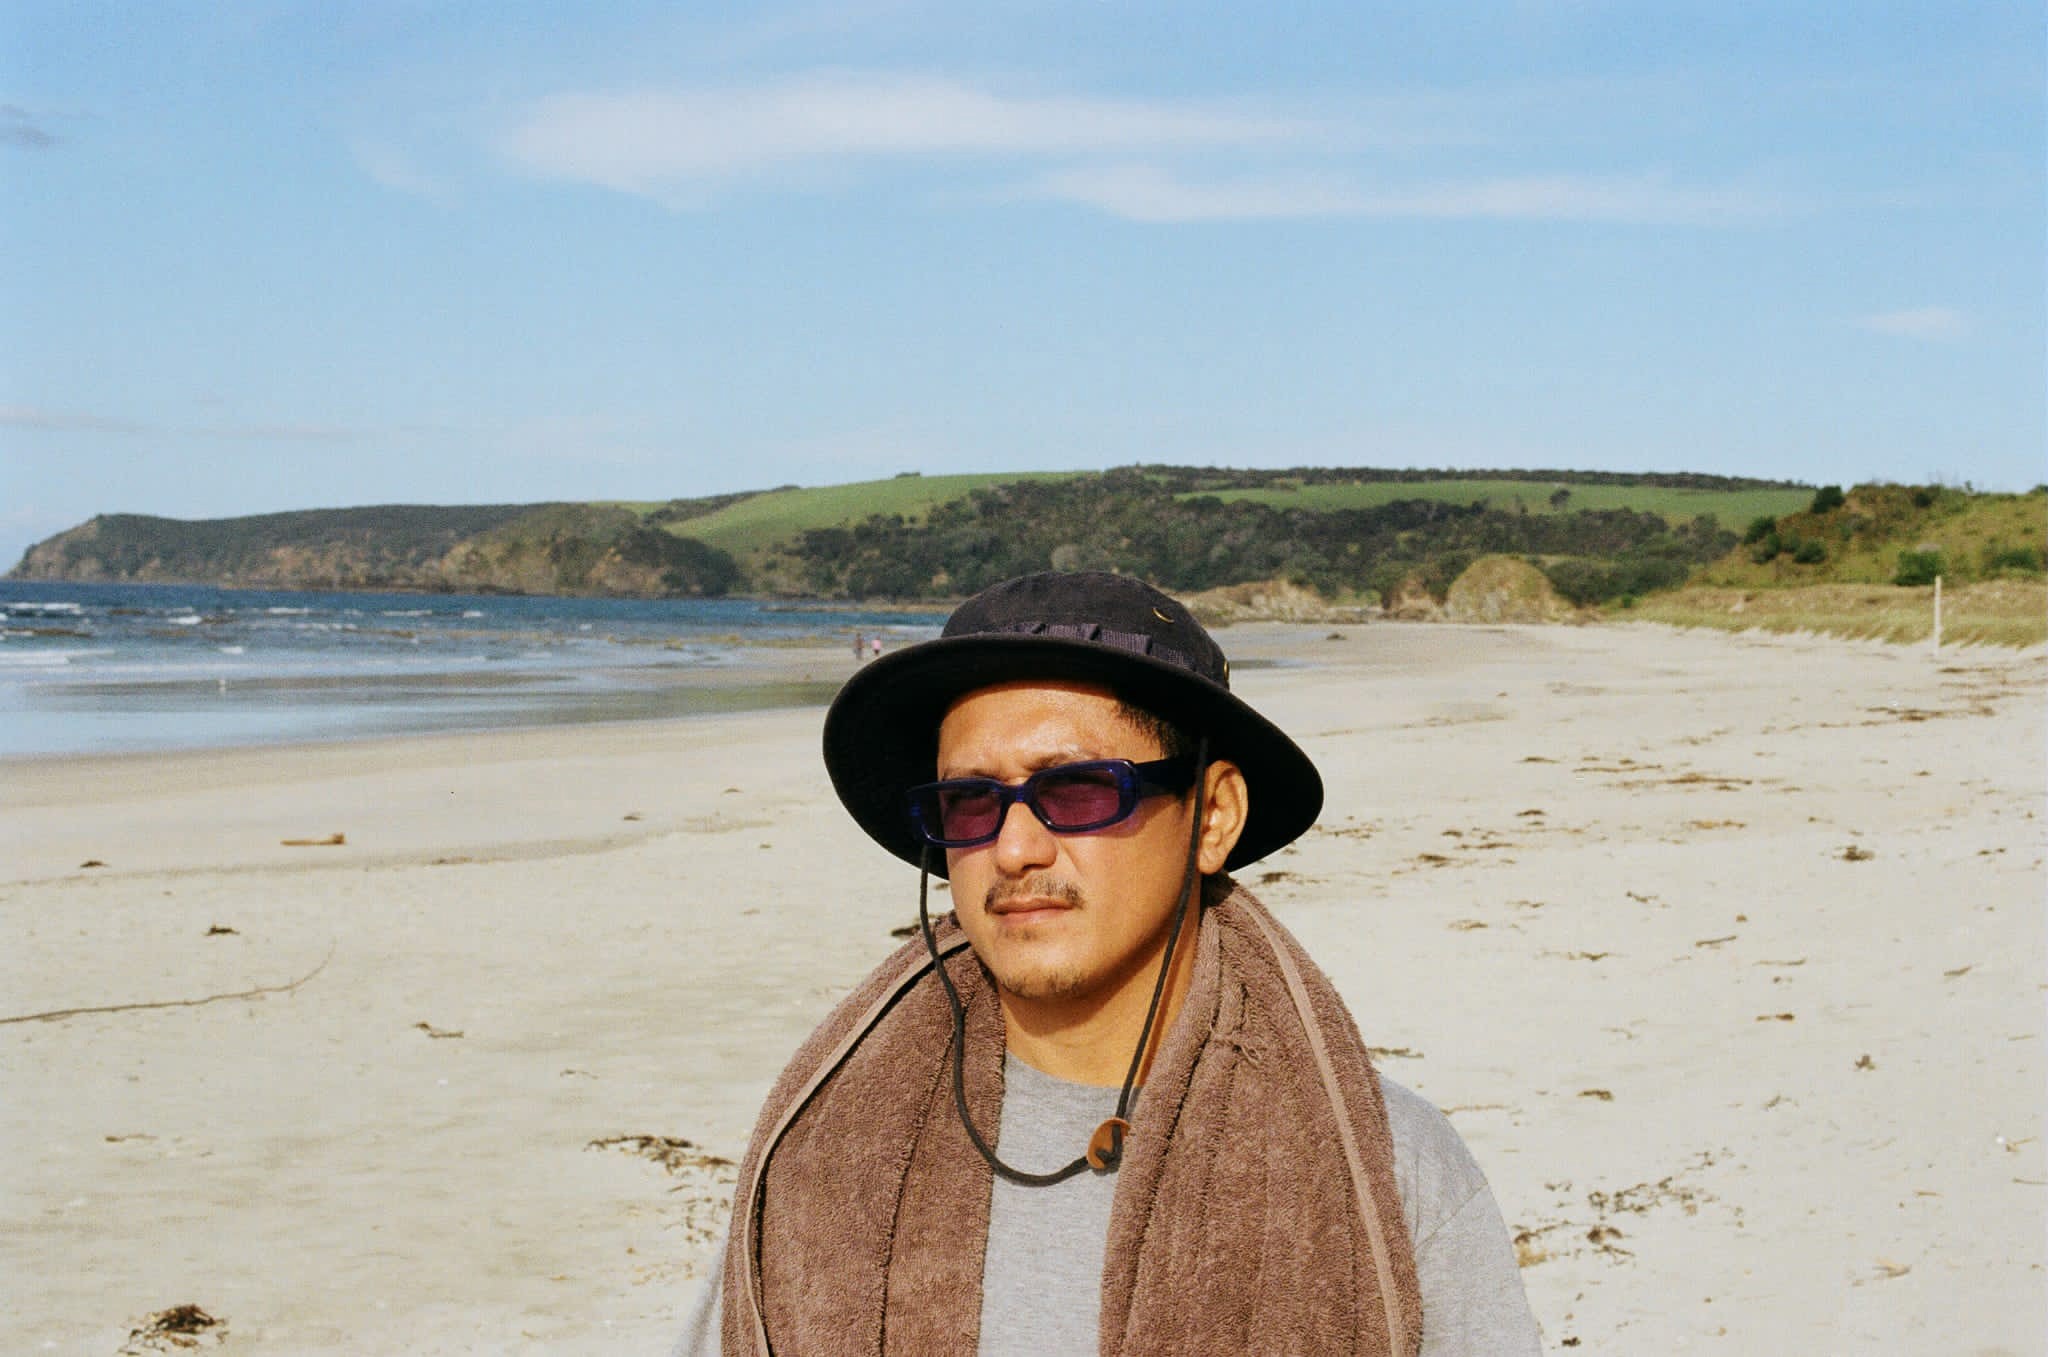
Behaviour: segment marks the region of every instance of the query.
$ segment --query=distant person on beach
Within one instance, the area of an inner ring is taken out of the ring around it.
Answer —
[[[881,639],[878,635],[870,639],[871,654],[873,658],[879,659],[883,652],[883,644]]]
[[[1482,1173],[1444,1115],[1379,1075],[1337,990],[1267,909],[1228,875],[1282,848],[1314,824],[1324,796],[1316,767],[1291,739],[1230,691],[1223,652],[1176,601],[1132,579],[1104,574],[1041,574],[998,584],[960,605],[938,637],[865,666],[845,684],[824,720],[824,758],[837,795],[869,837],[919,871],[920,937],[883,962],[809,1037],[771,1091],[743,1160],[728,1238],[694,1308],[678,1353],[1235,1353],[1532,1354],[1540,1348],[1510,1238]],[[931,875],[948,879],[954,912],[934,919],[925,902]]]
[[[856,660],[860,661],[866,659],[867,649],[866,642],[862,634],[857,632],[853,640],[853,655]]]

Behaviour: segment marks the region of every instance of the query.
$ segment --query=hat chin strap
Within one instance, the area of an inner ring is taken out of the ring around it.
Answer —
[[[1208,740],[1205,735],[1197,745],[1194,812],[1178,900],[1141,1033],[1121,1088],[1115,1115],[1098,1125],[1085,1152],[1063,1167],[1048,1173],[1030,1173],[1005,1164],[976,1128],[968,1109],[964,1086],[965,1009],[956,986],[941,959],[928,911],[928,888],[931,846],[925,845],[920,852],[919,926],[953,1014],[952,1056],[954,1105],[969,1139],[994,1172],[1017,1184],[1050,1187],[1086,1170],[1111,1171],[1119,1165],[1129,1121],[1134,1087],[1143,1066],[1195,885],[1205,803]]]

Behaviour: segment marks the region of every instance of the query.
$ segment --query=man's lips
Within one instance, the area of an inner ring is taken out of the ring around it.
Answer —
[[[1025,922],[1035,918],[1047,917],[1076,908],[1072,903],[1055,897],[1039,896],[1018,896],[990,903],[987,910],[991,916]]]
[[[1049,874],[1030,878],[1004,880],[993,884],[984,897],[983,908],[986,915],[1000,925],[1019,927],[1052,920],[1062,913],[1080,908],[1086,902],[1082,892],[1069,882]]]

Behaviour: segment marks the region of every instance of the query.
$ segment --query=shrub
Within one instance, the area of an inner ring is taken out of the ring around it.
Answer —
[[[1751,552],[1751,560],[1758,564],[1765,564],[1776,558],[1784,548],[1778,533],[1773,529],[1755,543]]]
[[[1752,520],[1745,531],[1742,541],[1744,545],[1754,545],[1775,532],[1777,524],[1775,518],[1768,516],[1762,516]]]
[[[1621,599],[1625,607],[1635,606],[1633,601],[1642,595],[1680,587],[1690,572],[1686,561],[1648,552],[1633,552],[1606,561],[1571,558],[1554,562],[1543,569],[1558,594],[1576,606],[1584,607]]]
[[[2006,573],[2037,575],[2048,573],[2048,553],[2037,547],[2008,547],[1992,542],[1984,548],[1982,560],[1983,573],[1987,575]]]
[[[732,555],[694,538],[680,537],[661,529],[648,527],[631,530],[620,539],[617,552],[625,562],[660,568],[663,587],[671,595],[721,597],[740,582],[740,570]]]
[[[1805,565],[1823,563],[1827,558],[1826,548],[1819,540],[1808,539],[1799,542],[1793,553],[1795,563]]]
[[[1897,570],[1893,581],[1895,585],[1913,587],[1931,585],[1939,577],[1946,573],[1942,553],[1938,550],[1906,550],[1899,553]]]
[[[1829,485],[1818,488],[1809,507],[1809,513],[1816,515],[1825,514],[1841,507],[1846,503],[1846,498],[1841,487],[1837,485]]]
[[[1544,572],[1559,595],[1575,606],[1585,607],[1614,596],[1622,591],[1617,570],[1603,563],[1574,558],[1552,563],[1544,568]]]

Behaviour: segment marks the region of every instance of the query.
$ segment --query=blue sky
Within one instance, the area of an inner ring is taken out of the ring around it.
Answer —
[[[362,503],[673,497],[924,472],[1179,463],[1680,469],[1834,482],[1942,479],[2015,490],[2043,481],[2048,144],[2040,3],[1788,3],[1160,4],[825,0],[790,4],[0,3],[0,560],[101,510],[199,517]]]

